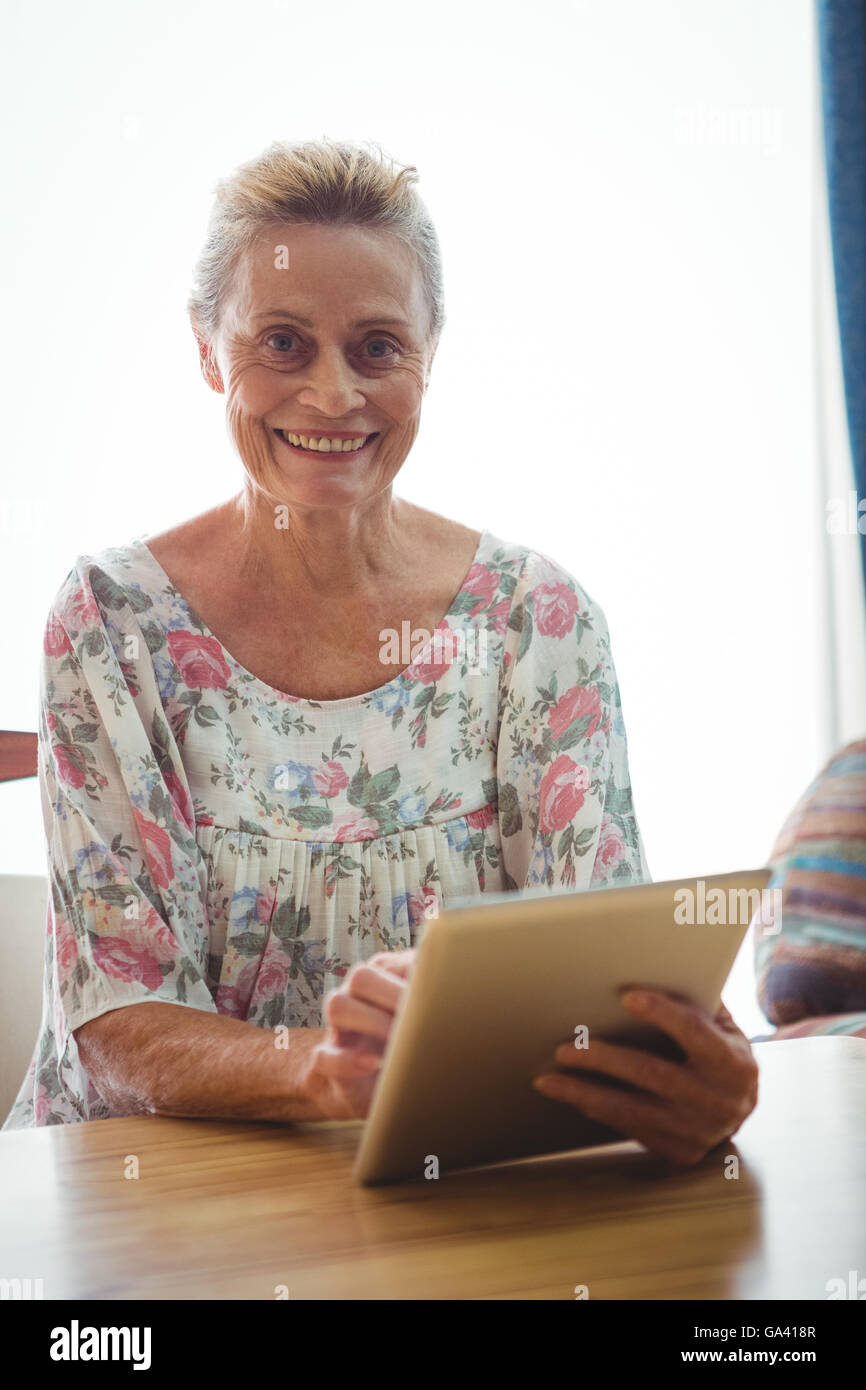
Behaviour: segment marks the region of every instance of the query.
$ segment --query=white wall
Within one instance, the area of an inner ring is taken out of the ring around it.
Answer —
[[[6,286],[3,547],[7,673],[0,692],[0,727],[34,728],[39,640],[48,603],[78,554],[165,527],[232,494],[240,476],[223,427],[221,401],[202,384],[183,307],[215,180],[277,138],[337,137],[372,141],[416,166],[444,247],[448,317],[419,438],[402,476],[402,494],[446,514],[547,551],[569,568],[607,611],[619,670],[638,810],[655,878],[761,863],[788,808],[827,753],[827,668],[820,609],[822,503],[816,484],[810,257],[813,14],[809,0],[548,0],[544,3],[379,0],[373,11],[353,0],[233,4],[166,0],[134,8],[96,0],[69,8],[54,0],[10,14],[2,98],[9,214],[0,225]],[[2,868],[40,872],[44,861],[34,785],[3,791]]]

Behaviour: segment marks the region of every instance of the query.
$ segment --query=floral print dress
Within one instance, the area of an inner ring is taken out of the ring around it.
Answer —
[[[275,690],[240,666],[178,592],[142,539],[78,559],[52,603],[44,632],[39,719],[39,777],[47,842],[48,898],[42,1024],[30,1067],[4,1129],[103,1118],[114,1115],[79,1061],[74,1031],[88,1020],[121,1007],[152,1000],[229,1016],[263,1028],[323,1026],[323,999],[353,965],[378,951],[417,945],[427,920],[462,897],[545,886],[553,892],[649,879],[634,809],[618,685],[603,611],[565,570],[544,555],[483,532],[465,581],[435,634],[420,634],[399,675],[367,694],[317,702]]]

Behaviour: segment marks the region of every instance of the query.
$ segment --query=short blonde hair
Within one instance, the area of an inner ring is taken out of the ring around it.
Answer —
[[[416,253],[429,312],[429,340],[436,344],[445,322],[442,264],[438,238],[427,208],[413,186],[418,179],[417,167],[399,165],[374,144],[375,154],[359,146],[325,139],[292,144],[278,141],[217,184],[205,244],[195,268],[193,289],[186,305],[194,328],[208,341],[212,342],[219,327],[222,304],[241,256],[262,232],[278,224],[305,223],[378,227],[390,233]]]

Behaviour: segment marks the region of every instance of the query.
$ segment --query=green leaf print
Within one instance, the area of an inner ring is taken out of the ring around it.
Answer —
[[[167,766],[166,761],[169,757],[170,731],[165,721],[161,716],[158,710],[154,710],[151,726],[151,744],[157,754],[157,760],[161,768]]]
[[[166,645],[166,641],[164,633],[155,622],[147,623],[141,625],[141,631],[144,638],[149,653],[152,655],[159,651]]]
[[[259,824],[252,822],[241,816],[238,816],[238,830],[243,833],[255,836],[262,836],[262,828]]]
[[[96,724],[89,723],[76,725],[72,732],[72,737],[74,742],[92,742],[96,740],[99,726]]]
[[[367,789],[368,800],[372,803],[385,801],[397,788],[400,782],[400,774],[398,769],[395,765],[378,773],[370,779]]]
[[[561,737],[555,741],[556,747],[561,751],[569,749],[584,738],[592,722],[592,716],[584,716],[569,727]]]
[[[516,662],[519,662],[524,656],[528,650],[531,644],[533,635],[533,623],[531,614],[528,608],[524,608],[524,623],[521,638],[516,657]]]
[[[122,608],[129,602],[126,590],[103,571],[97,569],[92,572],[91,579],[91,587],[94,595],[101,606],[113,610],[117,610]]]
[[[293,808],[290,813],[293,819],[306,828],[313,829],[319,828],[331,823],[333,819],[333,814],[327,806],[316,806],[308,805]]]
[[[258,958],[262,952],[262,947],[264,938],[261,932],[247,931],[232,937],[230,944],[239,954]]]
[[[610,786],[607,791],[604,801],[604,808],[609,814],[620,816],[631,816],[633,812],[633,804],[630,790]]]
[[[519,832],[522,828],[523,820],[516,789],[511,783],[501,785],[499,792],[499,809],[503,836],[507,837]]]
[[[311,916],[309,906],[297,910],[295,895],[293,895],[280,905],[275,912],[271,920],[271,929],[274,935],[281,941],[286,941],[304,934],[310,926]]]

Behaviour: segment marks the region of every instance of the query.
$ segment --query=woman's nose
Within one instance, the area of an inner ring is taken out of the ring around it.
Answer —
[[[313,406],[323,414],[335,420],[365,404],[365,394],[357,388],[354,372],[339,348],[319,350],[305,373],[305,381],[297,397],[299,404]]]

